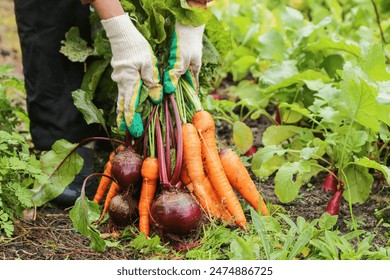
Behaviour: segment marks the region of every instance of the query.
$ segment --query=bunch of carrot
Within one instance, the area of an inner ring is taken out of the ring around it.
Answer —
[[[181,179],[188,189],[193,192],[196,198],[205,211],[211,216],[222,219],[229,222],[233,222],[243,229],[246,229],[246,220],[243,209],[237,196],[235,190],[255,209],[260,210],[263,215],[268,215],[268,210],[264,201],[261,195],[242,162],[237,154],[231,148],[226,148],[219,151],[215,131],[215,124],[212,115],[208,112],[203,110],[196,93],[186,80],[181,79],[178,85],[182,87],[177,94],[183,94],[187,100],[186,105],[193,104],[194,112],[189,114],[183,119],[182,132],[184,141],[183,146],[183,156],[184,164]],[[191,122],[187,122],[187,116],[191,117]]]
[[[264,215],[268,215],[268,210],[263,198],[239,156],[230,148],[220,149],[217,144],[215,125],[212,115],[203,109],[196,92],[185,79],[181,79],[175,96],[179,109],[181,123],[179,130],[176,126],[176,134],[181,132],[182,144],[182,157],[183,161],[180,173],[180,181],[194,196],[201,207],[208,216],[230,223],[234,223],[242,229],[246,229],[246,218],[237,193],[255,209]],[[168,160],[159,158],[159,146],[161,150],[161,144],[157,139],[157,156],[155,152],[155,141],[158,137],[154,134],[161,135],[161,128],[156,123],[159,114],[154,110],[147,127],[147,133],[148,144],[144,144],[144,149],[148,149],[149,154],[144,153],[144,158],[141,170],[142,180],[141,192],[138,205],[139,217],[139,230],[148,237],[150,233],[150,209],[158,189],[159,185],[164,185],[168,178],[161,178],[161,163],[165,164]],[[102,178],[94,200],[99,204],[110,183],[113,193],[107,195],[102,215],[106,213],[110,200],[115,194],[115,182],[110,181],[110,162],[116,153],[112,153],[105,169],[107,176]],[[165,156],[171,156],[167,152]]]

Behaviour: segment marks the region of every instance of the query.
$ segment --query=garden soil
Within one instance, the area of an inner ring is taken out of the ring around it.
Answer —
[[[47,206],[27,212],[23,219],[15,221],[15,235],[11,238],[0,237],[0,260],[61,260],[65,259],[82,260],[118,260],[139,258],[142,254],[133,255],[125,249],[109,248],[103,253],[92,251],[89,246],[89,239],[75,231],[69,217],[69,209],[58,209]],[[294,220],[300,215],[309,221],[320,217],[325,210],[331,195],[320,188],[326,174],[320,174],[307,185],[302,188],[298,197],[295,201],[288,204],[281,204],[274,193],[273,177],[261,182],[254,178],[266,201],[272,205],[272,209],[286,213]],[[381,246],[387,246],[389,229],[384,226],[383,220],[378,219],[376,213],[390,204],[390,187],[379,180],[373,186],[369,200],[363,204],[353,206],[353,213],[361,229],[375,234],[374,245]],[[14,75],[23,79],[20,51],[13,14],[13,2],[9,0],[0,0],[0,63],[14,66]],[[342,199],[337,227],[342,233],[349,233],[351,217],[348,203]],[[255,135],[255,147],[261,147],[261,139],[262,133],[269,124],[266,119],[262,118],[259,121],[248,123]],[[229,145],[231,137],[231,127],[223,122],[218,127],[218,137],[222,143]],[[101,152],[96,159],[96,167],[102,167],[108,156],[107,152]],[[110,230],[107,225],[103,225],[100,229],[102,233],[108,234]],[[389,224],[390,216],[390,210],[383,217]],[[171,256],[178,258],[177,253]]]

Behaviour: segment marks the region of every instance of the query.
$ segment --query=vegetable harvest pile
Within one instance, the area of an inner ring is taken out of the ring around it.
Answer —
[[[138,222],[139,231],[147,236],[151,235],[151,228],[165,240],[179,240],[183,238],[196,236],[197,228],[205,218],[219,220],[229,226],[237,226],[245,230],[246,226],[246,219],[236,191],[255,209],[260,211],[263,215],[268,215],[268,210],[260,193],[238,155],[230,148],[218,148],[215,132],[215,125],[212,115],[203,109],[197,94],[186,78],[182,78],[179,82],[177,93],[166,96],[162,104],[153,106],[144,135],[134,141],[125,141],[111,153],[101,178],[94,202],[99,203],[105,198],[100,220],[103,221],[107,212],[111,225],[114,229],[123,227]],[[186,246],[190,244],[179,244]]]
[[[95,14],[91,14],[91,20],[93,27],[93,49],[78,36],[78,30],[73,28],[68,32],[61,51],[72,61],[86,62],[90,58],[81,88],[73,92],[74,102],[88,123],[98,123],[103,127],[108,137],[93,137],[71,147],[68,153],[64,151],[65,159],[61,161],[55,171],[66,168],[67,160],[77,158],[76,149],[89,141],[110,141],[113,149],[102,173],[95,173],[86,178],[81,195],[70,213],[73,224],[79,232],[91,238],[91,247],[98,251],[104,250],[104,242],[100,236],[99,225],[109,220],[110,229],[115,232],[131,224],[138,226],[139,232],[147,237],[155,233],[178,248],[188,248],[192,246],[187,240],[198,239],[201,225],[208,221],[216,221],[230,227],[238,227],[246,231],[246,218],[239,197],[245,200],[256,210],[264,215],[268,215],[267,207],[260,193],[243,163],[232,147],[223,147],[218,144],[213,116],[202,108],[201,100],[205,89],[209,89],[213,74],[220,67],[219,55],[224,52],[207,39],[207,24],[203,44],[203,57],[199,84],[194,81],[192,75],[188,72],[179,80],[176,92],[165,95],[161,103],[155,104],[148,96],[148,90],[145,86],[141,87],[139,104],[136,110],[142,117],[144,128],[141,137],[134,137],[129,131],[116,128],[115,118],[116,86],[110,78],[112,70],[110,66],[111,53],[106,36]],[[158,58],[160,71],[164,72],[169,51],[172,31],[175,21],[196,26],[209,21],[212,33],[219,28],[222,34],[223,29],[217,19],[208,11],[193,9],[183,6],[178,9],[174,4],[179,1],[153,1],[143,0],[141,7],[131,1],[121,1],[125,10],[135,21],[136,26],[149,42]],[[100,176],[97,192],[92,202],[84,194],[90,178]],[[39,205],[50,197],[44,187],[35,196],[35,204]],[[153,11],[147,9],[151,6],[155,7]]]

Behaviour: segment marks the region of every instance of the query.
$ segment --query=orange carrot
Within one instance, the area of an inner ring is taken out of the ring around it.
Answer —
[[[116,182],[112,181],[111,185],[107,194],[104,205],[100,220],[102,220],[107,211],[108,211],[109,205],[112,199],[113,198],[118,194],[121,189],[119,185]]]
[[[194,193],[204,210],[211,215],[217,218],[220,218],[221,214],[218,208],[218,201],[217,196],[214,190],[211,185],[206,182],[207,178],[203,168],[203,165],[201,151],[201,143],[196,129],[194,125],[190,123],[186,123],[182,125],[182,134],[185,141],[183,141],[183,158],[185,166],[182,168],[186,171],[189,178],[192,183],[192,186]]]
[[[157,182],[159,175],[159,170],[158,159],[154,157],[147,157],[143,162],[141,170],[141,174],[143,179],[138,207],[139,211],[139,228],[141,233],[143,232],[148,237],[150,233],[150,217],[149,219],[150,211],[150,207],[153,201],[156,192],[157,186]]]
[[[104,168],[104,170],[103,174],[107,175],[110,177],[103,176],[102,177],[100,181],[95,195],[93,199],[93,201],[94,201],[99,204],[103,198],[107,190],[110,185],[111,181],[110,176],[111,178],[112,162],[116,154],[117,153],[121,151],[126,147],[122,145],[121,145],[116,148],[115,152],[111,152],[109,158],[109,159]]]
[[[255,184],[251,178],[249,173],[237,154],[230,148],[226,148],[221,150],[219,154],[223,168],[228,179],[233,188],[238,191],[241,195],[254,209],[258,210],[260,205],[261,214],[268,215],[268,210],[263,198],[257,188]]]
[[[113,151],[110,155],[109,160],[106,164],[104,170],[103,174],[110,176],[109,177],[103,176],[101,178],[95,195],[93,199],[93,201],[94,201],[99,204],[103,198],[106,192],[110,185],[111,181],[111,178],[110,180],[111,174],[112,166],[112,162],[114,158],[115,154]]]
[[[180,178],[183,184],[186,185],[192,184],[191,180],[188,175],[187,169],[185,165],[183,165],[181,172]],[[189,188],[189,191],[193,191],[192,187],[190,190]]]
[[[200,139],[198,135],[197,130],[193,124],[189,123],[182,124],[182,133],[184,141],[183,142],[183,158],[185,166],[187,170],[187,173],[189,177],[194,184],[201,182],[206,175],[205,174],[203,169],[203,165],[201,153],[201,144]]]
[[[206,173],[218,195],[222,200],[222,202],[230,213],[234,218],[236,224],[241,228],[246,229],[246,218],[237,196],[229,182],[223,168],[219,157],[215,133],[215,124],[212,115],[206,111],[197,111],[194,115],[192,121],[193,124],[196,128],[200,136],[201,142],[201,150],[204,161],[204,165],[206,169]]]
[[[230,214],[223,206],[220,202],[220,200],[215,191],[210,181],[207,176],[204,176],[202,181],[195,184],[192,182],[188,174],[186,166],[183,166],[181,173],[181,178],[180,176],[182,182],[191,193],[193,193],[196,199],[202,208],[207,213],[211,216],[217,218],[221,218],[225,221],[229,222],[232,218]]]

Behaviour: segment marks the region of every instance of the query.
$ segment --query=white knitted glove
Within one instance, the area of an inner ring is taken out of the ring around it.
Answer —
[[[111,45],[112,55],[111,64],[113,68],[112,79],[118,84],[117,117],[117,125],[123,129],[123,118],[131,134],[137,137],[141,136],[143,129],[141,115],[135,112],[139,102],[139,97],[143,81],[149,89],[149,95],[153,102],[157,103],[161,101],[162,97],[162,90],[157,64],[157,59],[152,50],[150,45],[140,32],[136,28],[127,13],[125,14],[101,21]]]
[[[199,88],[199,84],[198,80],[202,62],[202,50],[203,46],[202,41],[205,25],[202,25],[198,27],[188,26],[181,25],[180,23],[176,22],[170,50],[169,63],[164,73],[164,81],[163,85],[165,93],[175,93],[179,78],[186,73],[186,78],[188,78],[197,91]]]

